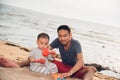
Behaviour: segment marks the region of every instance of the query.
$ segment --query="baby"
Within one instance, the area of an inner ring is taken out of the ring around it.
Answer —
[[[37,43],[38,47],[35,48],[31,50],[31,51],[28,58],[30,62],[30,70],[37,72],[43,73],[44,74],[57,73],[58,71],[57,66],[53,63],[49,61],[49,59],[50,55],[53,55],[51,54],[47,55],[43,54],[47,51],[42,51],[47,48],[49,43],[49,38],[48,34],[44,33],[40,33],[37,38]]]

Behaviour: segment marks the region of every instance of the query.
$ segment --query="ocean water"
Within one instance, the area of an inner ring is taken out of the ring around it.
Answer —
[[[81,44],[83,52],[84,58],[85,63],[96,63],[101,65],[105,67],[109,67],[112,70],[118,72],[116,73],[120,73],[120,53],[119,55],[120,49],[120,27],[116,27],[108,25],[104,25],[102,24],[84,21],[72,19],[70,17],[69,19],[64,17],[56,16],[38,12],[36,12],[25,9],[0,4],[0,40],[9,41],[24,46],[28,48],[32,48],[36,46],[36,38],[39,33],[44,32],[48,33],[50,37],[50,42],[56,38],[57,36],[57,28],[59,25],[66,24],[70,26],[72,30],[73,36],[73,38],[77,39]],[[120,74],[119,74],[116,76],[120,78]]]

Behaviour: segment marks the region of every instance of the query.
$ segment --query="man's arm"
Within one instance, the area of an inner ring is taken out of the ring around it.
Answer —
[[[84,64],[83,57],[82,53],[78,53],[77,56],[77,62],[73,67],[68,73],[71,73],[71,75],[80,69]]]

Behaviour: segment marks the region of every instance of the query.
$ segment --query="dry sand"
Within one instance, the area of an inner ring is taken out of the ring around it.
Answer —
[[[14,68],[10,68],[0,67],[0,80],[53,80],[53,78],[49,75],[45,75],[35,72],[33,72],[29,70],[29,66],[25,66],[27,67]],[[2,41],[0,41],[0,57],[2,56],[10,59],[18,63],[25,61],[27,59],[30,49],[25,48],[10,42]],[[120,80],[120,79],[119,79],[112,77],[104,75],[98,72],[96,72],[93,78],[93,80]],[[80,79],[68,78],[65,80],[78,80]]]

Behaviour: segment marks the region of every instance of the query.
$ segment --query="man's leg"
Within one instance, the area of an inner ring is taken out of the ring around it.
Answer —
[[[86,66],[87,68],[87,72],[85,74],[84,73],[83,80],[92,80],[93,77],[96,71],[96,68],[92,66]]]
[[[62,62],[54,60],[53,63],[56,64],[57,68],[58,68],[58,72],[63,73],[70,71],[70,70],[72,67],[68,65],[62,63]]]
[[[86,68],[85,66],[81,68],[76,72],[71,76],[73,77],[77,77],[75,78],[83,79],[83,77],[85,74],[86,72],[87,74],[87,66]]]
[[[92,80],[93,76],[96,71],[96,68],[95,68],[91,66],[92,67],[88,66],[83,66],[82,68],[72,75],[72,77],[74,77],[85,80]],[[54,64],[55,62],[56,66],[57,64],[58,70],[60,73],[64,73],[70,71],[70,70],[72,67],[68,65],[66,65],[61,62],[57,61],[53,61]]]
[[[86,66],[84,66],[81,68],[71,76],[74,77],[84,80],[92,80],[92,78],[95,72],[96,72],[96,68],[92,67],[88,66],[90,67]]]

